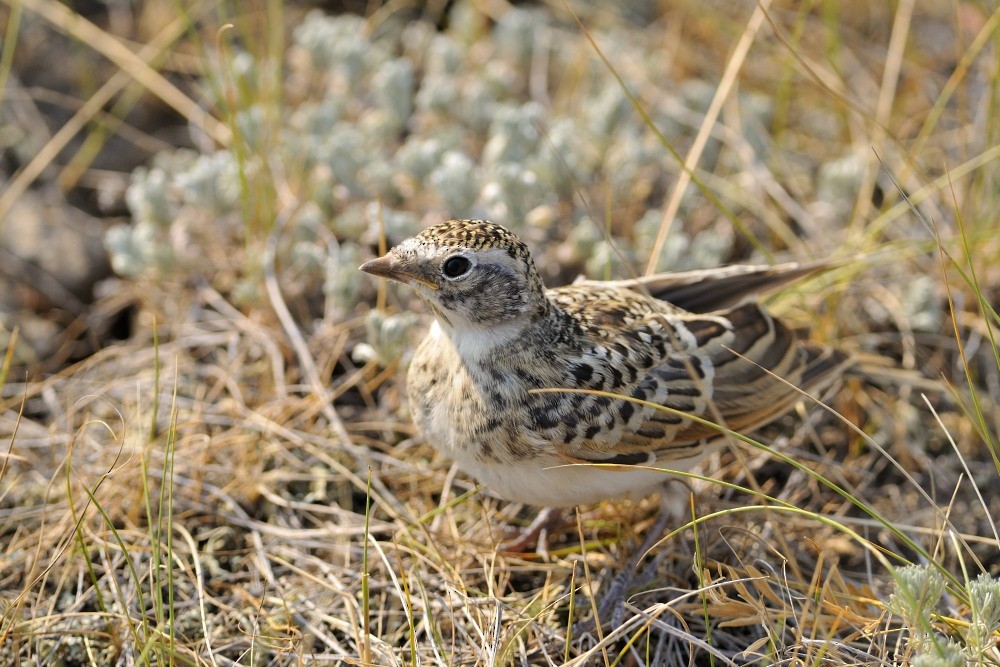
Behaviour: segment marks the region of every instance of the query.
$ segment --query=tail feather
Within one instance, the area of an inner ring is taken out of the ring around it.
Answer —
[[[705,270],[655,274],[630,280],[616,281],[616,284],[667,302],[693,313],[708,313],[734,307],[746,301],[766,294],[794,282],[839,266],[842,262],[832,261],[821,261],[809,263],[792,262],[774,265],[736,265]]]
[[[813,343],[802,343],[801,348],[806,356],[805,364],[800,383],[800,388],[807,392],[811,393],[824,390],[839,379],[846,372],[855,365],[855,357],[843,350]]]

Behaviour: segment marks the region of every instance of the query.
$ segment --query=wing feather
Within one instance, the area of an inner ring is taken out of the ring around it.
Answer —
[[[796,386],[813,392],[834,381],[849,361],[846,355],[827,348],[802,343],[792,330],[752,302],[712,314],[687,313],[641,296],[626,300],[609,309],[591,285],[585,304],[568,297],[564,300],[578,305],[569,309],[585,333],[596,326],[588,311],[600,311],[600,337],[570,365],[578,370],[565,386],[597,390],[646,401],[644,405],[606,397],[576,395],[575,405],[565,404],[561,408],[575,408],[575,421],[559,441],[559,453],[569,459],[596,462],[641,463],[691,458],[701,451],[705,442],[720,437],[719,430],[691,419],[684,414],[723,424],[739,432],[752,431],[791,409],[802,397]],[[606,314],[612,310],[620,313],[618,327],[611,326]],[[630,366],[639,372],[622,373],[621,366]]]

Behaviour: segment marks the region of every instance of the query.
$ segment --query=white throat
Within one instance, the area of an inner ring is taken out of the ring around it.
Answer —
[[[491,327],[443,327],[436,318],[428,334],[449,338],[464,361],[476,361],[484,358],[497,348],[511,343],[522,333],[525,327],[525,321],[515,321],[507,324]]]

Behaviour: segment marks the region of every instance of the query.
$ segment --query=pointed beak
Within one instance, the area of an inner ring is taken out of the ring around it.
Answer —
[[[359,266],[360,270],[375,276],[391,279],[402,283],[411,285],[418,283],[436,290],[438,286],[416,272],[412,268],[408,267],[390,252],[384,256],[370,260]]]

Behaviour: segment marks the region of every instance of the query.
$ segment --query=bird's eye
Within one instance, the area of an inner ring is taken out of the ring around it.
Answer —
[[[467,257],[459,255],[449,257],[443,264],[442,269],[445,276],[449,278],[457,278],[467,273],[471,267],[471,262]]]

